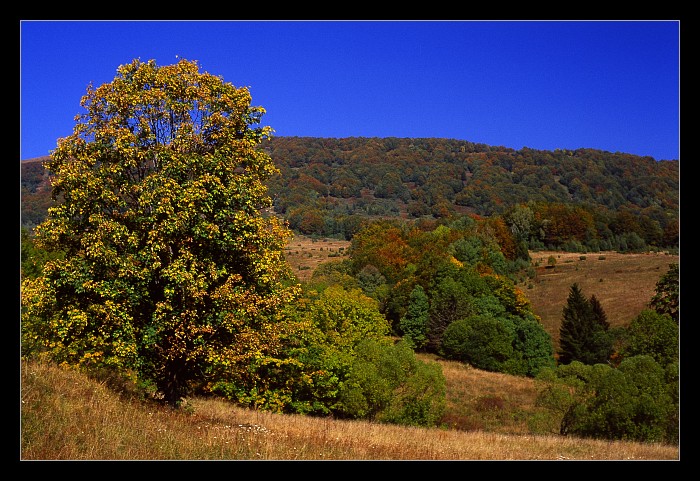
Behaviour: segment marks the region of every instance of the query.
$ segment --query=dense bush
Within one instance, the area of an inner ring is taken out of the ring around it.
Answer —
[[[678,401],[677,366],[671,365],[665,369],[649,356],[635,356],[622,361],[618,368],[603,364],[587,365],[577,361],[551,369],[543,369],[538,378],[546,381],[546,388],[540,392],[538,403],[561,415],[560,434],[605,439],[616,439],[649,442],[678,442]]]
[[[341,385],[339,393],[339,411],[342,415],[352,418],[368,418],[382,422],[421,426],[432,426],[437,424],[442,416],[445,406],[445,379],[439,365],[425,363],[416,359],[413,349],[404,341],[389,345],[373,340],[361,341],[356,348],[356,356],[346,379]]]

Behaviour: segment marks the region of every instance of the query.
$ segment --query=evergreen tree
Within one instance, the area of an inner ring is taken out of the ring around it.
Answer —
[[[586,364],[606,363],[612,352],[612,338],[608,333],[606,316],[598,301],[594,298],[593,302],[585,297],[576,282],[570,288],[567,304],[563,309],[563,317],[560,330],[559,364],[568,364],[575,360]]]
[[[607,319],[607,315],[604,310],[600,302],[595,295],[591,295],[589,300],[593,313],[594,318],[599,325],[606,331],[609,329],[610,325]]]
[[[404,337],[417,350],[423,349],[427,342],[427,334],[429,315],[429,300],[427,295],[424,290],[420,285],[416,285],[410,295],[410,302],[405,316],[401,318],[399,326],[404,335]]]

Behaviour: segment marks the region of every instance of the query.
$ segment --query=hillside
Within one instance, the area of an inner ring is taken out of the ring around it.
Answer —
[[[397,216],[412,219],[470,213],[482,216],[499,215],[515,204],[531,202],[559,203],[585,206],[599,215],[625,212],[652,219],[660,232],[672,231],[679,212],[679,161],[656,161],[652,158],[588,149],[544,151],[525,148],[516,150],[459,140],[434,138],[343,138],[273,137],[264,146],[281,172],[268,183],[276,212],[286,218],[294,229],[305,234],[351,237],[363,218]],[[39,158],[21,161],[22,224],[30,227],[41,221],[49,201],[48,176]],[[649,236],[649,226],[637,229],[642,237]]]
[[[645,253],[641,254],[609,252],[583,254],[545,251],[530,252],[533,264],[537,265],[535,280],[524,282],[520,287],[532,304],[534,312],[540,317],[545,328],[557,346],[563,308],[566,304],[570,286],[574,283],[578,284],[587,296],[595,295],[601,303],[608,317],[608,321],[613,327],[626,325],[643,310],[647,307],[655,291],[656,282],[667,272],[670,264],[679,262],[679,256],[665,253]],[[557,261],[553,268],[547,268],[547,260],[553,255]]]
[[[21,371],[22,393],[22,421],[20,459],[25,460],[589,460],[679,460],[679,446],[617,441],[584,439],[547,434],[529,434],[525,425],[540,418],[533,416],[534,385],[532,380],[472,369],[465,366],[446,365],[444,371],[448,381],[448,414],[445,420],[457,429],[407,427],[264,412],[244,409],[219,399],[192,398],[185,409],[178,411],[121,398],[104,383],[91,380],[73,370],[64,370],[45,364],[23,362]]]

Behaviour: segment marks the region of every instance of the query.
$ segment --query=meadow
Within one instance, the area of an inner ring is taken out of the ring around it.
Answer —
[[[89,379],[75,371],[33,361],[21,362],[21,406],[20,459],[27,460],[680,460],[680,446],[560,437],[557,420],[537,405],[538,380],[480,370],[461,363],[443,360],[433,355],[419,354],[421,360],[440,363],[447,382],[447,407],[439,428],[406,427],[358,421],[276,414],[245,409],[218,398],[188,398],[183,409],[176,411],[114,391],[107,383]],[[653,294],[656,281],[679,256],[647,254],[531,252],[537,275],[519,286],[533,304],[533,309],[554,339],[558,339],[558,327],[570,284],[577,281],[586,295],[595,294],[603,304],[612,326],[625,324],[643,309]],[[345,255],[349,242],[297,237],[288,244],[286,257],[301,280],[308,279],[316,266],[327,260]],[[553,267],[546,267],[551,256],[557,259]]]
[[[102,383],[89,379],[75,371],[37,362],[21,362],[21,460],[378,460],[679,460],[679,447],[659,444],[583,439],[552,434],[506,434],[521,429],[517,427],[496,429],[486,424],[467,431],[448,427],[422,428],[303,416],[275,414],[245,409],[216,398],[190,398],[181,410],[177,411],[147,402],[121,397]],[[531,403],[532,391],[531,380],[478,371],[464,366],[453,366],[445,370],[450,382],[450,410],[457,418],[459,409],[469,409],[468,404],[485,398],[502,399],[502,412],[494,416],[508,419]],[[480,422],[498,410],[499,402],[482,403],[481,416],[478,410],[472,416]],[[462,386],[466,391],[456,391],[454,386]]]

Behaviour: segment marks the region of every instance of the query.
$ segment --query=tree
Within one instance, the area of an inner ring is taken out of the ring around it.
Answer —
[[[366,418],[387,423],[421,426],[436,426],[442,416],[445,408],[445,378],[439,364],[423,362],[417,359],[411,347],[404,341],[393,343],[380,342],[375,339],[364,339],[357,345],[357,353],[347,377],[339,389],[339,414],[351,418]]]
[[[679,326],[668,314],[661,314],[653,310],[645,309],[636,317],[632,320],[627,328],[626,342],[621,351],[623,358],[639,355],[646,355],[651,357],[662,366],[679,362]]]
[[[595,310],[590,300],[585,297],[576,282],[570,288],[567,304],[563,309],[563,317],[560,330],[559,364],[567,364],[573,361],[579,361],[586,364],[606,363],[613,351],[613,343],[612,338],[608,333],[605,316],[596,298],[594,302],[596,306]]]
[[[589,299],[594,319],[600,326],[603,330],[607,331],[609,329],[610,325],[607,319],[607,315],[604,310],[600,302],[593,293]]]
[[[414,348],[419,350],[424,348],[427,342],[427,333],[430,307],[429,303],[429,299],[422,286],[416,284],[410,295],[409,305],[406,313],[400,320],[399,326],[405,338]]]
[[[677,375],[670,373],[649,356],[638,355],[623,360],[617,368],[602,364],[586,365],[578,361],[552,369],[543,369],[537,378],[544,382],[544,389],[538,394],[537,404],[551,410],[560,420],[559,434],[602,439],[672,443],[678,441],[678,416]]]
[[[80,103],[87,112],[77,117],[73,134],[60,140],[45,167],[54,174],[52,196],[65,199],[49,209],[47,220],[36,229],[38,246],[65,253],[65,258],[48,261],[40,277],[22,282],[23,341],[32,340],[31,346],[47,351],[54,360],[72,365],[110,367],[133,372],[155,384],[166,402],[175,406],[193,388],[220,376],[236,376],[257,360],[274,355],[279,348],[273,315],[298,294],[282,252],[291,233],[273,217],[263,216],[263,210],[272,206],[264,182],[277,172],[272,161],[259,145],[271,135],[271,128],[258,126],[265,109],[252,106],[248,88],[237,88],[217,76],[199,70],[199,64],[184,59],[167,67],[137,60],[119,67],[113,81],[96,88],[90,85]]]
[[[669,269],[659,280],[656,284],[655,293],[650,302],[649,306],[660,314],[667,314],[678,323],[679,321],[679,286],[680,276],[678,263],[673,263],[669,265]]]

